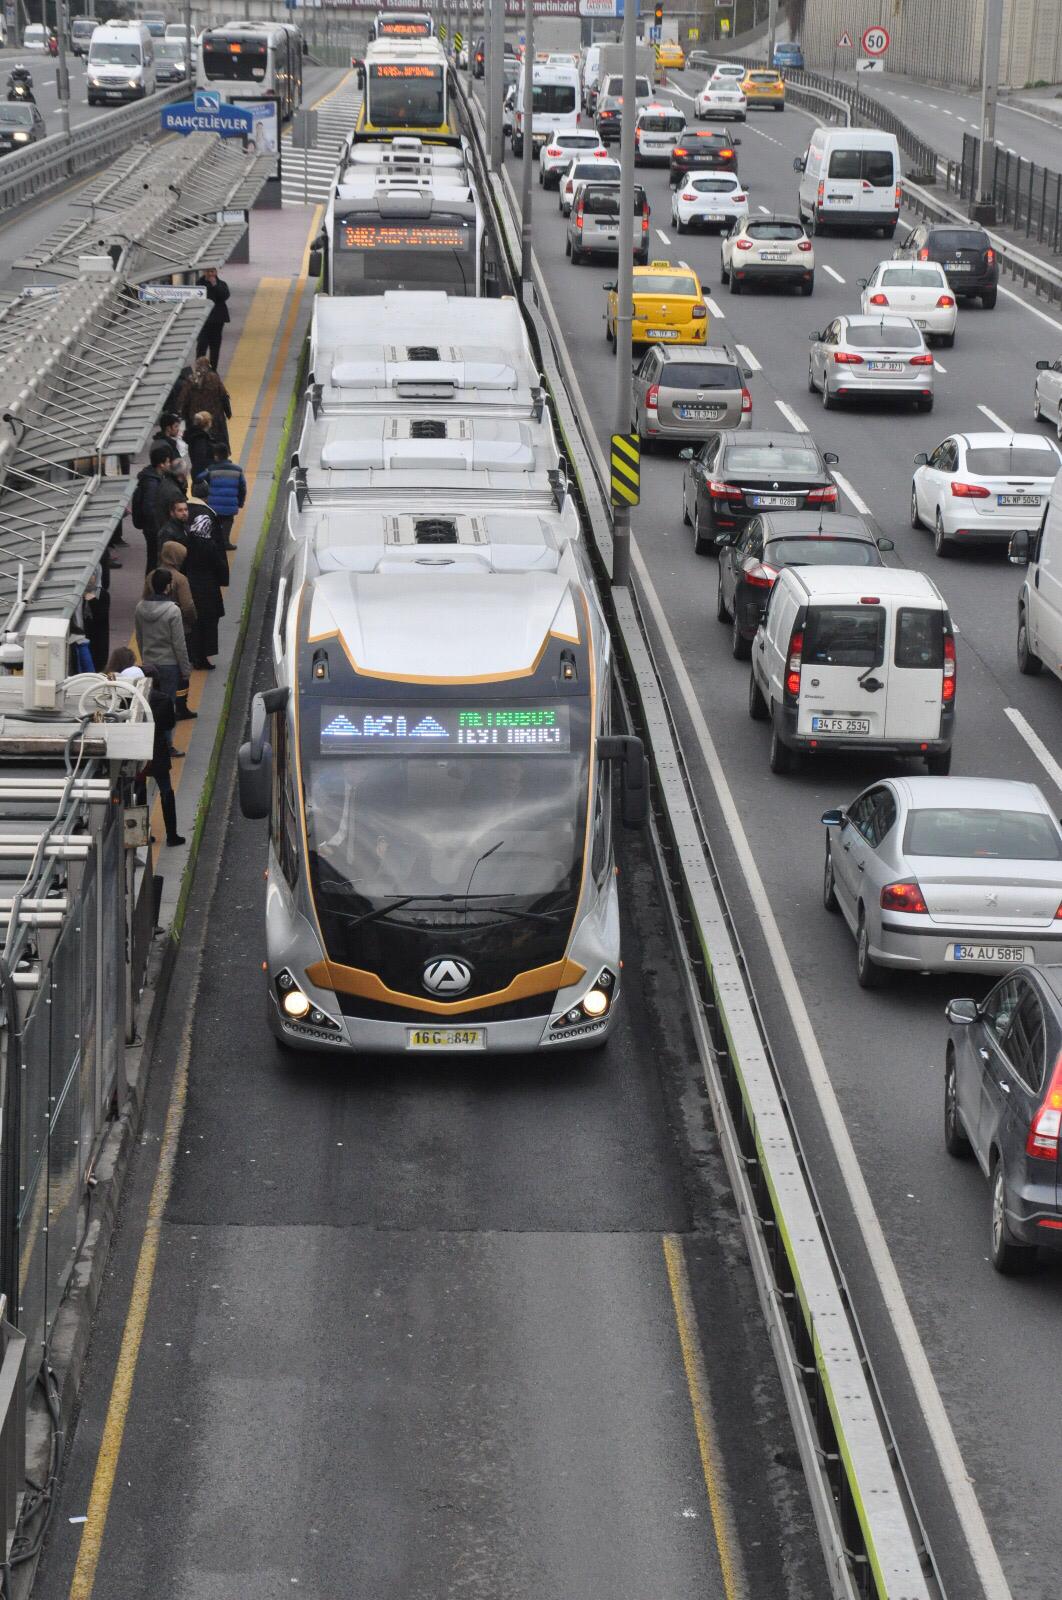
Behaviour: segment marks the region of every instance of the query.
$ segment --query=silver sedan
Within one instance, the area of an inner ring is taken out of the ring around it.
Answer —
[[[880,782],[863,791],[849,807],[826,811],[821,818],[827,829],[823,890],[825,909],[841,913],[855,937],[857,978],[863,988],[879,987],[889,968],[918,972],[999,973],[1021,963],[1048,964],[1062,962],[1062,831],[1039,788],[1031,783],[983,778],[901,777]]]
[[[913,401],[917,409],[931,411],[934,394],[934,359],[927,348],[923,334],[911,318],[896,316],[843,315],[834,319],[820,332],[811,334],[812,347],[809,360],[808,385],[810,392],[821,391],[824,409],[833,409],[839,402],[867,396],[900,398]]]

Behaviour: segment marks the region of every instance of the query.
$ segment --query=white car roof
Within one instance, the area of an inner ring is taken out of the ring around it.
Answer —
[[[1016,780],[981,777],[957,777],[904,776],[891,780],[912,809],[931,807],[961,807],[965,809],[995,810],[999,809],[1039,811],[1053,817],[1044,795],[1036,784]]]
[[[784,574],[792,574],[811,600],[828,603],[851,604],[854,598],[872,595],[883,600],[917,598],[944,607],[943,597],[926,574],[911,569],[832,566],[810,566],[783,569]]]
[[[724,179],[729,181],[734,188],[741,188],[741,181],[737,175],[731,172],[710,168],[706,169],[692,168],[687,170],[684,181],[700,178]]]
[[[893,257],[879,262],[875,271],[887,268],[905,271],[912,271],[929,267],[935,269],[941,276],[945,275],[943,266],[939,261],[902,259]]]
[[[994,448],[1004,445],[1024,449],[1042,449],[1056,460],[1058,459],[1057,451],[1049,439],[1040,434],[1004,433],[997,430],[989,432],[961,432],[954,435],[969,448]]]

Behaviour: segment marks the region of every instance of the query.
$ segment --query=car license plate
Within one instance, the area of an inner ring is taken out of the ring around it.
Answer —
[[[646,336],[651,339],[674,339],[677,335],[677,330],[673,329],[653,329],[651,328],[646,330]]]
[[[901,363],[896,362],[874,361],[867,362],[868,371],[883,372],[901,372],[903,369]]]
[[[988,961],[1003,964],[1025,964],[1034,962],[1034,954],[1032,948],[1018,945],[997,945],[963,944],[956,943],[948,947],[946,959],[952,961]]]
[[[850,204],[853,197],[848,195],[832,194],[826,197],[830,204]]]
[[[799,503],[799,497],[767,494],[765,495],[752,495],[752,506],[757,507],[796,508]]]
[[[725,407],[719,406],[689,406],[681,405],[677,407],[679,417],[684,420],[715,420],[725,415]]]
[[[956,271],[968,271],[972,270],[972,263],[960,261],[953,261],[945,263],[945,270],[949,272]]]
[[[787,258],[786,253],[768,252],[761,252],[760,259],[764,262],[784,262]]]
[[[717,212],[711,212],[707,214],[707,221],[714,223],[721,223],[727,220],[725,214]]]
[[[926,329],[929,325],[927,319],[915,319],[916,326],[921,329]]]
[[[485,1029],[479,1028],[466,1029],[452,1028],[412,1028],[407,1030],[407,1048],[411,1050],[434,1049],[460,1051],[485,1049]]]
[[[839,716],[812,716],[812,731],[816,733],[827,733],[851,735],[870,735],[870,722],[868,718],[862,718]]]
[[[1041,497],[1034,495],[1008,494],[998,494],[996,503],[1001,507],[1022,507],[1039,508],[1041,504]]]

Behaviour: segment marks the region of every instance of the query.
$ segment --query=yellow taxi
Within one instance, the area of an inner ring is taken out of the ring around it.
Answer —
[[[696,273],[687,266],[666,261],[654,261],[633,268],[633,308],[632,343],[635,348],[653,343],[704,345],[708,340],[708,315],[701,284]],[[607,288],[606,319],[606,336],[616,352],[616,322],[618,311],[617,285],[611,283]]]
[[[685,65],[685,57],[681,45],[676,41],[662,41],[656,47],[656,64],[658,68],[676,70],[682,70]]]
[[[785,108],[785,85],[783,77],[778,71],[770,69],[748,69],[740,84],[746,99],[749,109],[757,106],[773,108],[783,112]]]

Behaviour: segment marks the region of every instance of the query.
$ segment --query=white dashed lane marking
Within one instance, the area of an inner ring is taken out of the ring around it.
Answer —
[[[745,345],[737,343],[736,348],[747,368],[753,372],[761,370],[761,365],[758,360],[749,348]]]
[[[987,419],[996,427],[1006,433],[1014,432],[1011,426],[993,411],[983,404],[979,404],[978,408]]]
[[[838,283],[843,285],[847,282],[837,271],[824,262],[821,269],[834,279]]]
[[[796,431],[804,433],[810,430],[799,415],[786,402],[776,399],[774,403],[785,418]]]

